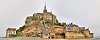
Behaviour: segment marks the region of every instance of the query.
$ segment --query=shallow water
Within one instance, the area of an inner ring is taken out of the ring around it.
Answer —
[[[0,38],[0,40],[100,40],[100,37],[96,38],[83,39],[48,39],[38,38],[34,38],[30,37],[32,38],[22,37],[17,37],[15,38]]]

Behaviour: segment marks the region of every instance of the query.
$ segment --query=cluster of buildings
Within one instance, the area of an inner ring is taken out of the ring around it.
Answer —
[[[47,38],[53,38],[51,39],[55,38],[58,39],[71,38],[93,38],[93,33],[90,33],[89,29],[87,29],[84,27],[79,27],[78,25],[71,23],[68,24],[64,23],[59,23],[57,19],[56,20],[56,16],[51,13],[53,12],[47,12],[46,5],[45,6],[43,12],[44,13],[34,13],[33,16],[30,16],[26,18],[25,25],[23,26],[23,30],[19,29],[17,30],[13,28],[8,28],[6,31],[6,37],[11,37],[9,36],[13,35],[12,38],[13,36],[20,37],[34,37]],[[17,33],[20,32],[20,34],[16,34],[17,31]]]
[[[93,33],[90,33],[89,29],[85,29],[85,27],[72,26],[73,24],[71,22],[71,26],[53,26],[55,27],[51,29],[53,30],[49,30],[47,29],[42,31],[41,36],[41,38],[54,38],[58,39],[61,38],[59,39],[70,38],[93,38]],[[68,25],[70,25],[69,23]]]

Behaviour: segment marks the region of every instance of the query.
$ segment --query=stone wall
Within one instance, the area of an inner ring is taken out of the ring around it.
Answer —
[[[81,33],[71,32],[66,32],[65,34],[65,38],[72,38],[70,39],[77,38],[85,38],[85,35]]]

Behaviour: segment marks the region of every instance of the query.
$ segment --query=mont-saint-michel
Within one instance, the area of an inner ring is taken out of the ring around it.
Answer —
[[[34,13],[33,16],[28,16],[25,21],[25,24],[23,26],[18,29],[14,28],[8,28],[6,31],[6,37],[37,37],[41,38],[54,39],[78,39],[83,38],[81,39],[86,38],[93,38],[93,33],[90,32],[89,29],[84,28],[86,27],[81,27],[73,23],[65,24],[67,23],[61,23],[59,22],[54,14],[51,13],[53,12],[48,12],[46,8],[46,4],[44,7],[44,9],[42,13]]]

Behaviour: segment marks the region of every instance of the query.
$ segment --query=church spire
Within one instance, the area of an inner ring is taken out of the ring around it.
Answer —
[[[43,12],[47,12],[46,6],[46,2],[44,8]]]

